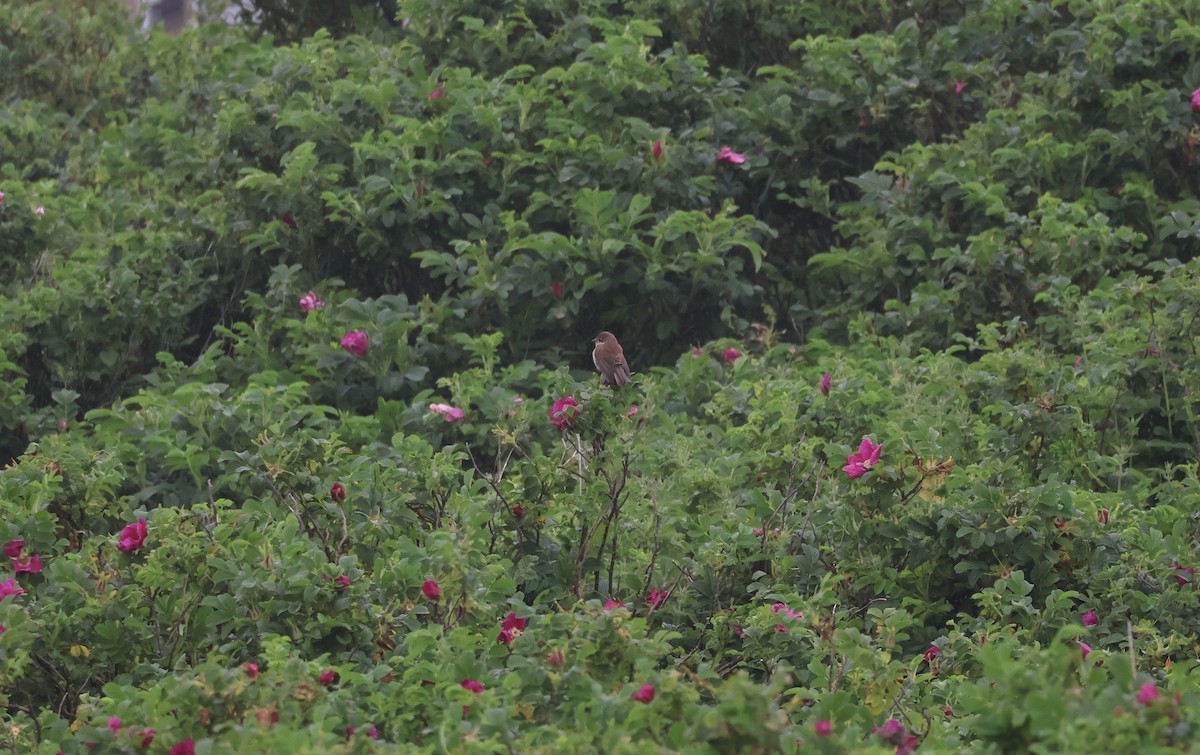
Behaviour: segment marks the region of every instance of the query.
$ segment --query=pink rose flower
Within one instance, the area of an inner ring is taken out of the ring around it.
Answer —
[[[1200,112],[1200,87],[1199,89],[1194,90],[1191,96],[1191,107],[1194,112]],[[0,198],[2,198],[1,194]]]
[[[552,283],[552,295],[556,298],[562,298],[564,292],[564,288],[562,283],[555,279]]]
[[[18,587],[14,579],[10,578],[5,581],[0,583],[0,601],[10,596],[17,596],[27,593],[24,589]]]
[[[120,720],[117,716],[111,716],[108,720],[107,725],[114,733],[118,733],[122,727],[122,724]]]
[[[580,412],[578,408],[579,404],[574,397],[569,396],[557,399],[549,413],[553,425],[557,428],[561,430],[572,424],[578,416]]]
[[[137,522],[126,525],[122,530],[119,536],[118,545],[118,549],[127,553],[131,552],[141,547],[146,539],[148,534],[147,521],[143,518],[139,518]]]
[[[22,539],[15,539],[10,541],[4,546],[2,551],[4,556],[10,558],[15,558],[19,557],[26,542]]]
[[[438,583],[433,580],[426,580],[422,586],[422,593],[427,599],[434,600],[438,599],[440,596],[440,589]]]
[[[1156,685],[1151,683],[1142,684],[1136,698],[1138,702],[1146,706],[1150,706],[1160,695]]]
[[[339,482],[335,482],[330,489],[330,497],[336,502],[343,502],[346,498],[347,492],[343,485]]]
[[[654,699],[655,691],[655,687],[649,683],[645,683],[638,690],[631,695],[631,699],[643,703],[649,703]]]
[[[961,96],[967,87],[967,82],[955,82],[953,86],[954,91],[955,95]]]
[[[309,290],[308,292],[299,298],[299,306],[303,312],[309,312],[325,306],[325,302],[317,297],[313,290]]]
[[[1082,660],[1086,660],[1087,657],[1093,650],[1091,646],[1081,641],[1077,641],[1081,651]]]
[[[820,380],[818,385],[820,393],[825,396],[829,395],[832,383],[831,373],[826,372]]]
[[[1099,622],[1097,613],[1090,610],[1081,615],[1081,623],[1085,626],[1096,626]]]
[[[173,746],[170,751],[169,755],[195,755],[195,745],[193,739],[187,739]]]
[[[30,556],[24,556],[16,558],[12,562],[13,569],[15,573],[41,573],[43,566],[39,555],[34,554]]]
[[[259,668],[257,664],[252,662],[249,662],[244,665],[244,670],[247,676],[251,679],[257,679],[259,672]]]
[[[367,334],[361,330],[356,330],[352,331],[347,331],[340,343],[341,347],[349,353],[355,356],[362,357],[367,354],[369,346],[369,339]]]
[[[655,587],[651,591],[646,599],[646,603],[655,609],[661,607],[666,601],[669,596],[668,592]]]
[[[326,670],[319,675],[319,683],[324,686],[329,686],[336,682],[337,676],[337,672],[333,670]]]
[[[745,162],[745,154],[735,152],[727,146],[723,146],[718,153],[717,158],[718,163],[733,165],[741,164]]]
[[[726,364],[732,363],[742,356],[742,353],[735,348],[727,348],[723,353],[723,359]]]
[[[465,413],[463,409],[440,403],[431,403],[428,408],[433,412],[441,415],[446,422],[453,422],[461,420],[465,417]]]
[[[925,662],[932,664],[935,659],[940,655],[941,650],[937,646],[932,646],[923,653],[923,658]]]
[[[348,576],[343,575],[338,577],[333,580],[339,587],[339,589],[343,589],[347,588],[351,585],[351,581]]]
[[[605,612],[618,608],[625,608],[625,604],[614,600],[609,600],[604,603],[603,608]]]
[[[460,684],[463,688],[476,694],[482,693],[485,689],[483,684],[473,679],[463,679]]]
[[[432,100],[444,98],[445,94],[445,82],[440,80],[434,90],[428,95],[428,99]]]
[[[847,457],[847,465],[842,468],[850,479],[855,479],[861,477],[872,467],[877,464],[883,447],[875,444],[863,437],[858,452],[852,454]]]
[[[660,160],[662,155],[663,149],[661,141],[657,140],[652,145],[651,152],[654,160],[656,161]]]
[[[818,736],[829,736],[832,732],[832,726],[829,720],[822,720],[815,724],[814,728]]]

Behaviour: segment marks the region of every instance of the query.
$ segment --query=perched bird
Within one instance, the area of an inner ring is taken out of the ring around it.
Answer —
[[[630,380],[631,374],[621,346],[614,335],[607,331],[602,331],[592,340],[595,345],[592,356],[596,368],[603,377],[602,384],[607,385],[621,386]]]

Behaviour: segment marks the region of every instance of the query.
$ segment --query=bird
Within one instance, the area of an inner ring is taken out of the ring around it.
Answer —
[[[592,355],[595,366],[602,376],[602,384],[606,385],[621,386],[630,380],[631,374],[621,346],[614,335],[607,331],[602,331],[592,340],[595,345]]]

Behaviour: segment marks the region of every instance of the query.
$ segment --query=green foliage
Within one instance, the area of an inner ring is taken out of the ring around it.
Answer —
[[[0,538],[8,568],[0,577],[0,742],[17,752],[164,752],[190,738],[200,752],[736,752],[1072,751],[1099,741],[1114,752],[1193,751],[1200,703],[1200,592],[1198,283],[1195,88],[1197,19],[1164,3],[819,3],[546,1],[533,3],[267,3],[258,29],[206,25],[175,37],[135,34],[122,13],[97,1],[60,14],[44,2],[0,5],[0,81],[9,118],[0,119],[0,454]],[[629,385],[607,388],[586,369],[590,335],[617,332],[635,374]],[[883,448],[860,476],[851,463],[864,438]],[[745,160],[718,162],[722,146]]]

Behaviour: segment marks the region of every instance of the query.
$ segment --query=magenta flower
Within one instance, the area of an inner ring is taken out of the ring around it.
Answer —
[[[343,485],[339,482],[335,482],[330,489],[330,497],[336,502],[343,502],[346,498],[347,492]]]
[[[649,683],[645,683],[638,690],[631,695],[631,699],[643,703],[650,703],[654,699],[655,691],[655,687]]]
[[[2,205],[4,201],[5,195],[3,191],[0,191],[0,205]]]
[[[338,577],[333,580],[339,587],[339,589],[343,589],[347,588],[351,585],[351,581],[348,576],[343,575]]]
[[[723,146],[718,153],[717,158],[717,162],[722,164],[737,165],[741,164],[745,162],[745,154],[735,152],[727,146]]]
[[[438,583],[433,580],[426,580],[422,586],[422,593],[427,599],[434,600],[438,599],[440,596],[440,589]]]
[[[561,430],[572,424],[581,412],[578,408],[579,404],[573,396],[560,398],[554,402],[553,407],[549,413],[553,425],[557,428]]]
[[[1151,683],[1142,684],[1136,698],[1138,702],[1146,706],[1152,705],[1154,700],[1158,698],[1160,694],[1155,684]]]
[[[117,716],[111,716],[108,720],[107,725],[114,733],[118,733],[122,727],[122,724],[120,720]]]
[[[803,619],[803,613],[799,611],[794,611],[785,604],[781,602],[778,602],[773,605],[771,609],[773,613],[784,612],[788,618],[797,619]]]
[[[39,555],[33,554],[34,555],[18,557],[11,562],[15,573],[41,573],[43,566]]]
[[[960,82],[955,82],[953,86],[955,95],[961,96],[967,87],[967,83],[959,81]]]
[[[2,624],[0,624],[0,636],[2,636],[6,631],[6,627]]]
[[[826,372],[819,381],[818,387],[821,394],[825,396],[829,395],[832,383],[831,373]]]
[[[639,410],[636,405],[630,408],[626,413],[627,417],[631,418],[637,414]]]
[[[19,588],[13,578],[10,578],[5,581],[0,583],[0,601],[1,601],[10,596],[17,596],[27,593],[24,589]]]
[[[463,409],[440,403],[431,403],[428,408],[433,412],[441,415],[446,422],[453,422],[461,420],[465,417],[465,413]]]
[[[290,213],[285,213],[278,218],[292,230],[297,230],[297,224],[292,214]]]
[[[557,280],[552,280],[552,295],[556,298],[562,298],[564,292],[564,288],[562,283]]]
[[[651,153],[655,161],[657,161],[660,159],[662,155],[663,149],[661,141],[657,140],[652,145]]]
[[[3,546],[3,555],[11,559],[19,557],[26,542],[22,539],[13,539]]]
[[[141,547],[146,539],[148,534],[147,521],[143,518],[139,518],[137,522],[126,525],[122,530],[119,536],[118,545],[118,549],[124,552],[128,553]]]
[[[1193,568],[1181,566],[1176,563],[1172,563],[1168,568],[1172,569],[1175,573],[1172,575],[1179,585],[1184,585],[1190,584],[1194,578],[1197,570]]]
[[[156,734],[156,729],[142,729],[139,735],[134,736],[141,736],[141,746],[144,748],[150,748]]]
[[[695,346],[692,351],[692,355],[695,357],[701,357],[705,355],[703,349],[698,346]]]
[[[817,722],[814,727],[816,734],[820,736],[829,736],[832,732],[832,726],[829,720],[823,720]]]
[[[439,81],[435,89],[428,94],[428,99],[432,100],[444,98],[445,94],[445,81]]]
[[[336,682],[337,676],[337,672],[331,669],[321,673],[319,677],[319,683],[324,686],[329,686]]]
[[[789,631],[785,625],[781,624],[776,624],[774,628],[776,633],[788,633]]]
[[[1098,521],[1102,526],[1106,526],[1109,522],[1110,515],[1108,509],[1105,508],[1100,511],[1098,515]]]
[[[325,302],[317,297],[313,290],[309,290],[308,292],[299,298],[299,306],[303,312],[309,312],[325,306]]]
[[[1191,96],[1191,106],[1194,112],[1200,112],[1200,87],[1199,89],[1194,90]],[[2,199],[2,194],[0,194],[0,199]]]
[[[502,621],[502,628],[506,630],[524,630],[527,625],[527,620],[523,618],[518,618],[515,613],[510,611],[508,615]]]
[[[872,467],[877,464],[883,447],[875,444],[863,437],[858,452],[852,454],[847,457],[847,465],[842,468],[850,479],[856,479],[862,476]]]
[[[1081,623],[1085,626],[1096,626],[1099,622],[1097,612],[1090,610],[1081,615]]]
[[[653,608],[656,609],[662,606],[669,596],[668,592],[655,587],[651,590],[645,602]]]
[[[251,679],[257,679],[259,672],[259,668],[257,664],[252,662],[249,662],[244,665],[244,670],[247,676]]]
[[[890,719],[881,727],[873,727],[871,732],[877,734],[886,743],[896,747],[895,755],[910,755],[916,748],[918,741],[915,735],[908,734],[898,720]]]
[[[362,357],[366,355],[369,347],[369,339],[367,333],[361,330],[356,330],[352,331],[347,331],[340,343],[341,347],[349,353],[355,356]]]
[[[618,608],[625,608],[625,604],[614,600],[609,600],[604,603],[603,608],[605,612]]]
[[[476,694],[482,693],[485,689],[483,684],[473,679],[463,679],[460,684],[463,688]]]
[[[1086,660],[1087,657],[1093,650],[1091,646],[1081,641],[1077,641],[1081,651],[1082,660]]]
[[[171,749],[169,755],[195,755],[195,745],[193,739],[188,739],[174,745]]]
[[[733,347],[726,349],[723,353],[723,359],[726,364],[732,363],[742,356],[742,353]]]

